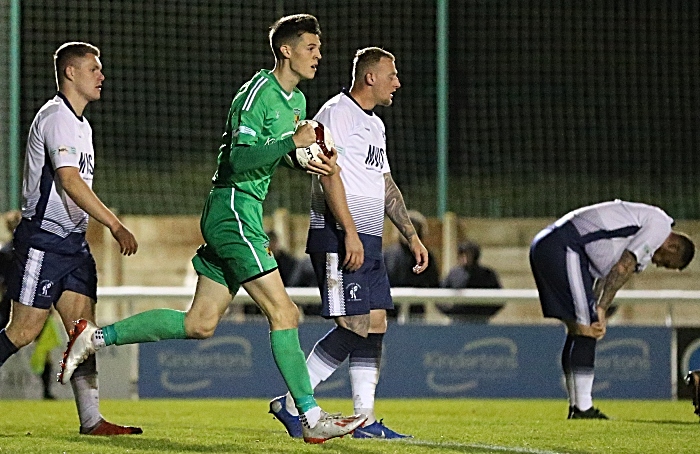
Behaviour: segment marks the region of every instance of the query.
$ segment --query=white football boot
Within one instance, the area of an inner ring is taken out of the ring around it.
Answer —
[[[315,426],[311,428],[302,413],[301,417],[303,437],[306,443],[319,444],[333,438],[340,437],[351,434],[366,421],[367,416],[363,414],[347,416],[347,417],[335,414],[329,414],[321,409],[321,417]]]
[[[91,338],[98,328],[94,323],[84,319],[76,320],[74,327],[69,334],[69,341],[67,347],[60,365],[61,369],[58,375],[58,381],[63,384],[67,384],[78,365],[88,358],[89,354],[94,354],[96,350]]]

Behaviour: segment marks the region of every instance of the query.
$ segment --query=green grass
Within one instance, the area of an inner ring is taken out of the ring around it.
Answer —
[[[79,436],[76,412],[71,401],[0,401],[2,416],[0,424],[0,453],[298,453],[514,453],[696,453],[700,426],[689,401],[599,401],[595,402],[614,420],[606,421],[565,421],[566,405],[563,400],[488,400],[466,399],[438,400],[379,400],[377,407],[378,414],[392,428],[415,435],[415,439],[408,441],[355,440],[349,437],[333,440],[319,446],[288,438],[280,423],[267,414],[267,400],[172,400],[102,401],[102,413],[113,422],[138,425],[144,428],[144,435],[112,438]],[[320,404],[330,411],[352,412],[350,400],[323,399]]]

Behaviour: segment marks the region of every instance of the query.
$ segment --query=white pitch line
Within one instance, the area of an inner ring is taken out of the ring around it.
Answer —
[[[534,454],[563,454],[556,451],[543,450],[531,448],[519,447],[513,447],[475,443],[471,444],[467,443],[447,442],[436,442],[417,440],[407,440],[405,439],[401,442],[414,445],[435,447],[456,448],[462,448],[466,447],[498,452],[508,452]]]

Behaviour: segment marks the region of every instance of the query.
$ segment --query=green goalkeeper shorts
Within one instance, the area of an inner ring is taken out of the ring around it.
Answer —
[[[266,274],[275,269],[278,265],[269,247],[269,239],[265,233],[263,223],[262,202],[235,188],[213,188],[208,197],[200,221],[200,227],[205,243],[198,250],[192,261],[196,272],[228,287],[234,296],[241,284]]]

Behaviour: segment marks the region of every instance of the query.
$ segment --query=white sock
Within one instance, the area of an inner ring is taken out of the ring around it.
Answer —
[[[577,403],[576,398],[575,385],[574,380],[573,373],[569,371],[569,372],[565,374],[565,378],[566,386],[567,391],[569,400],[569,406],[576,406]]]
[[[574,372],[573,374],[573,378],[575,390],[575,400],[577,408],[582,411],[585,411],[589,409],[593,406],[592,399],[592,389],[594,378],[593,372],[586,373]]]
[[[350,366],[350,374],[353,396],[354,410],[355,414],[364,414],[368,417],[364,425],[366,426],[375,422],[376,418],[374,412],[375,392],[379,376],[379,371],[377,368],[364,366],[360,367],[356,366]]]
[[[96,351],[106,346],[104,339],[103,330],[99,327],[93,334],[91,339]]]
[[[311,386],[314,390],[318,384],[328,379],[333,373],[337,367],[325,361],[316,353],[316,349],[314,349],[308,357],[306,362],[309,373]]]
[[[316,354],[315,348],[308,357],[306,362],[309,373],[312,389],[315,389],[317,385],[330,377],[336,369],[321,359],[321,357]],[[295,416],[299,415],[298,409],[297,409],[290,393],[286,393],[285,406],[289,413]]]
[[[300,419],[303,425],[307,427],[311,428],[315,427],[320,419],[321,415],[321,411],[320,407],[316,406],[301,415],[300,414]]]
[[[91,428],[98,424],[102,418],[99,409],[99,396],[97,380],[97,373],[71,377],[70,381],[73,391],[80,421],[82,427],[87,428]]]

